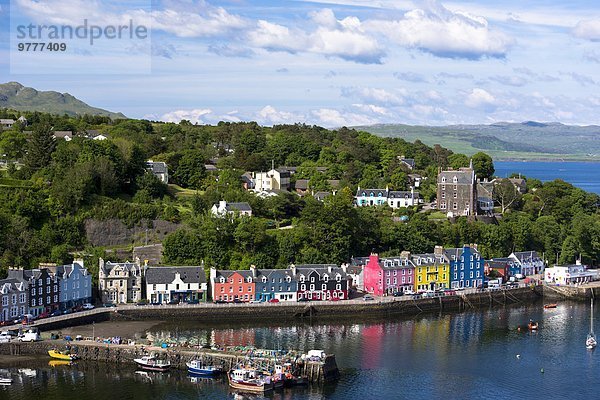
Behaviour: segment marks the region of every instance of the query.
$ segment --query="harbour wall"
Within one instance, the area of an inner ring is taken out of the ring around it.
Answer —
[[[592,298],[600,298],[600,282],[594,282],[583,286],[556,286],[546,285],[536,288],[540,296],[547,300],[562,300],[567,299],[577,301],[586,301]]]
[[[93,310],[39,320],[34,323],[40,330],[45,331],[112,320],[116,321],[159,320],[172,321],[183,320],[209,323],[254,322],[278,322],[313,321],[339,319],[358,322],[371,318],[378,319],[393,316],[409,316],[423,313],[458,312],[465,310],[534,302],[549,292],[540,286],[534,287],[530,286],[504,290],[478,292],[439,297],[410,299],[388,297],[381,300],[365,301],[361,299],[346,301],[334,301],[292,302],[248,304],[216,304],[208,303],[196,305],[155,305],[138,306],[130,305],[108,308],[98,308]],[[9,327],[1,327],[1,330],[12,329]],[[597,294],[600,297],[600,287]]]
[[[240,352],[215,351],[208,349],[199,349],[195,350],[172,348],[164,349],[157,347],[108,344],[86,341],[76,341],[69,344],[71,353],[78,355],[81,360],[92,362],[105,362],[113,365],[130,364],[135,364],[134,359],[149,353],[155,354],[158,358],[168,360],[173,368],[187,370],[186,363],[200,357],[208,365],[220,366],[226,371],[245,361],[247,354]],[[306,376],[313,383],[321,383],[336,380],[339,376],[335,355],[326,355],[325,359],[321,361],[290,360],[297,375]],[[45,340],[43,341],[27,343],[15,342],[0,344],[0,355],[13,356],[48,356],[48,350],[57,349],[61,350],[65,348],[65,342],[61,340]],[[253,358],[253,362],[272,368],[276,360],[263,358]]]

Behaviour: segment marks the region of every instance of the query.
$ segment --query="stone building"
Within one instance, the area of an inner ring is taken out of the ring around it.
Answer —
[[[438,173],[437,190],[437,208],[441,211],[446,213],[449,217],[477,215],[477,180],[473,168],[461,168],[458,170],[449,170]]]
[[[140,265],[140,260],[136,258],[135,262],[113,263],[109,261],[105,262],[101,257],[99,263],[99,284],[100,296],[103,303],[120,304],[124,304],[130,302],[136,302],[144,298],[142,290],[143,288],[143,278],[146,267]]]

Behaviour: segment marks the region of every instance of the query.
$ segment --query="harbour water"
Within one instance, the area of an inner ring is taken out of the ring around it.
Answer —
[[[600,194],[600,163],[596,162],[555,162],[553,161],[543,162],[502,161],[494,161],[495,175],[502,177],[507,177],[514,173],[520,173],[525,176],[538,179],[544,182],[556,179],[561,179],[589,192]]]
[[[589,327],[589,304],[562,302],[556,309],[544,310],[541,303],[467,312],[372,322],[346,320],[338,323],[274,326],[210,327],[199,322],[178,324],[158,323],[148,330],[153,336],[198,337],[212,344],[254,346],[261,348],[323,349],[336,355],[341,374],[339,381],[321,386],[288,389],[266,396],[275,399],[537,399],[595,399],[600,389],[600,351],[587,351],[584,344]],[[10,372],[15,382],[9,387],[0,387],[0,399],[85,399],[89,400],[142,399],[194,399],[261,398],[254,396],[234,397],[224,380],[206,380],[191,378],[182,371],[172,371],[165,374],[135,372],[135,366],[80,362],[73,365],[51,366],[45,357],[34,360],[2,362],[0,376]],[[530,318],[540,322],[540,329],[536,334],[516,327],[526,325]]]

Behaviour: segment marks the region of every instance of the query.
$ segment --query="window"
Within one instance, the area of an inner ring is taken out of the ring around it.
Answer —
[[[20,296],[20,303],[25,303],[26,301],[26,297],[25,293],[21,293]]]
[[[336,290],[341,290],[341,284],[337,284],[336,286]]]
[[[51,297],[49,296],[48,295],[46,300],[47,304],[50,304],[51,302]]]
[[[32,288],[31,292],[32,296],[35,296],[36,294],[36,289],[34,288]]]
[[[418,282],[421,282],[422,278],[419,274],[418,278]]]
[[[310,290],[313,291],[315,290],[315,285],[313,284],[310,285]]]
[[[443,199],[447,198],[446,197],[446,193],[444,192],[442,192],[441,197]]]
[[[311,276],[311,282],[314,282],[315,281],[315,277],[313,276]]]
[[[397,283],[397,278],[394,278],[393,280],[393,284],[396,285]]]
[[[457,192],[455,192],[453,193],[453,197],[455,200],[458,196],[457,197]]]
[[[457,273],[454,273],[454,280],[457,280]]]
[[[442,182],[445,183],[446,182],[446,178],[444,175],[442,178]]]
[[[18,295],[14,294],[12,296],[12,302],[13,306],[15,304],[17,304],[17,296]]]
[[[329,280],[329,279],[328,275],[325,275],[323,280],[325,281],[323,282],[328,282]]]
[[[473,273],[471,270],[470,275],[471,280],[473,277]]]
[[[54,302],[58,302],[58,295],[54,295]],[[74,293],[73,298],[75,298],[75,294]]]
[[[453,209],[455,209],[455,211],[458,207],[457,203],[455,201],[453,204]]]
[[[447,189],[446,188],[445,185],[442,185],[441,188],[443,191]]]
[[[38,282],[38,286],[42,286],[43,282],[42,284],[42,279],[39,279]]]
[[[322,284],[322,290],[327,290],[327,285],[326,284]]]
[[[453,179],[453,183],[457,183],[458,179],[457,176],[454,176]]]
[[[176,290],[179,290],[179,286],[181,285],[177,284],[176,285]]]
[[[2,304],[3,306],[7,306],[8,304],[8,296],[3,296],[2,300]]]
[[[32,306],[35,307],[36,305],[36,300],[34,299],[32,299]]]
[[[306,285],[304,284],[301,285],[301,290],[304,291],[306,290]]]
[[[243,292],[243,287],[241,286],[239,286],[238,290],[239,292]]]

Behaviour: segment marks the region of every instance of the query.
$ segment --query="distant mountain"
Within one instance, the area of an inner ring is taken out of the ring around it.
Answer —
[[[412,142],[418,140],[428,145],[439,144],[456,152],[471,155],[482,150],[498,160],[530,160],[537,159],[600,160],[600,126],[571,126],[558,123],[547,123],[532,121],[527,121],[520,123],[509,123],[503,122],[490,125],[457,125],[438,127],[404,125],[400,124],[385,124],[353,127],[384,137],[400,137]]]
[[[37,111],[58,114],[67,114],[72,116],[85,114],[107,116],[113,119],[126,118],[122,113],[116,113],[90,106],[82,101],[67,93],[61,93],[53,91],[38,91],[32,88],[26,87],[17,82],[8,82],[10,83],[0,84],[0,108],[8,108],[23,111]]]

